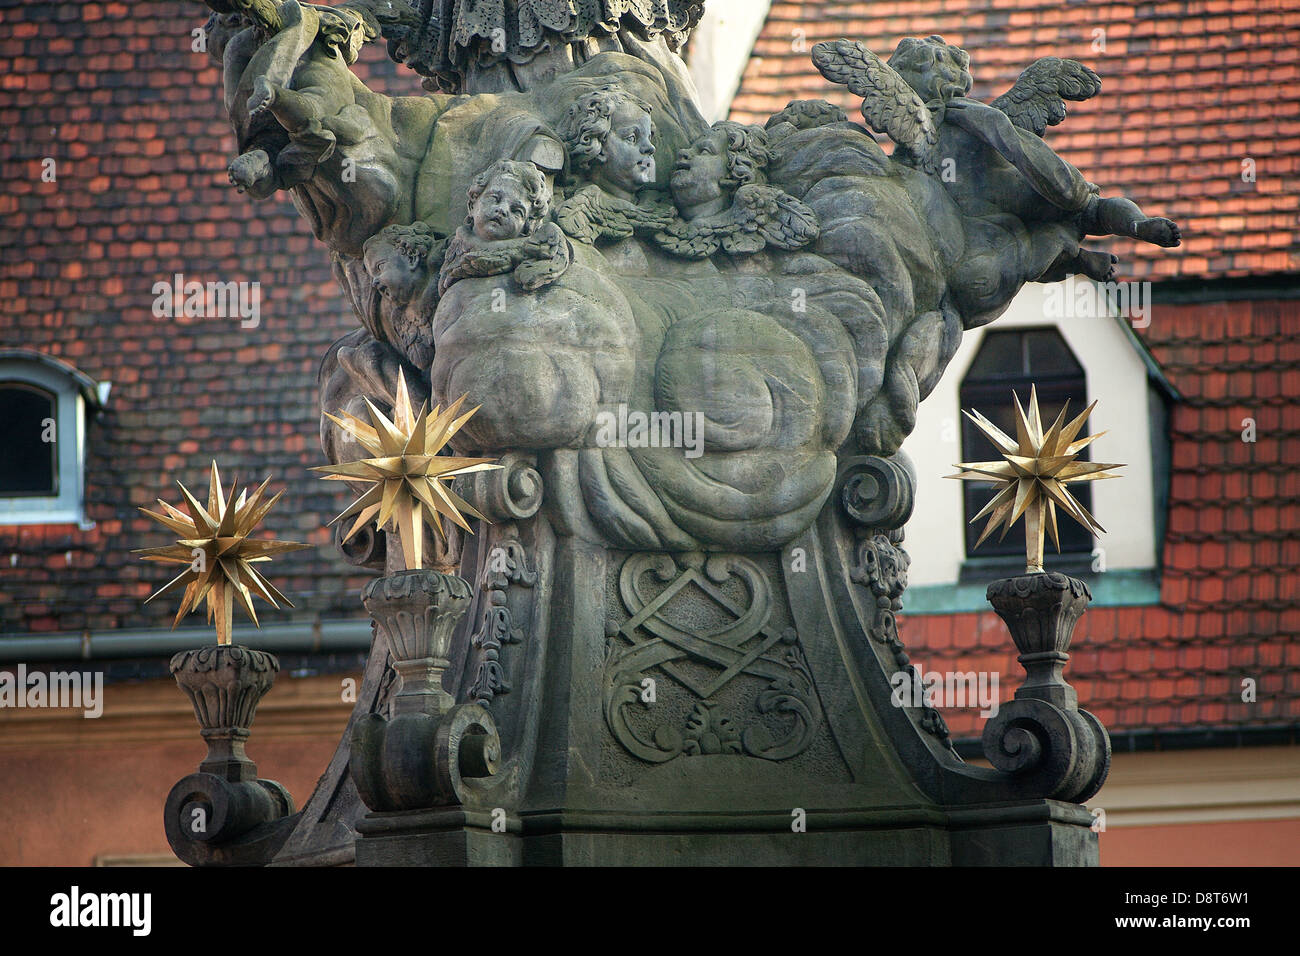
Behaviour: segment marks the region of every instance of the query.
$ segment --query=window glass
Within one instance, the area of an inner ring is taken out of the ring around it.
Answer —
[[[25,383],[0,383],[0,496],[50,496],[58,493],[57,480],[56,443],[57,434],[52,426],[55,415],[55,395]]]
[[[1025,344],[1025,371],[1032,378],[1043,378],[1060,375],[1075,377],[1082,381],[1084,377],[1083,369],[1058,332],[1054,330],[1036,330],[1023,333]]]
[[[1026,371],[1024,365],[1022,334],[1017,332],[1004,332],[1000,331],[987,334],[968,372],[967,380],[997,380],[1007,375],[1018,375]]]

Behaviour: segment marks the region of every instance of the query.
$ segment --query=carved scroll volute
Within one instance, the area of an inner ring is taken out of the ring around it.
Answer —
[[[257,768],[244,750],[259,701],[271,687],[280,664],[272,654],[238,645],[212,645],[177,653],[169,666],[178,684],[190,699],[209,751],[196,772],[176,782],[167,797],[164,809],[164,828],[170,845],[181,860],[193,866],[264,865],[289,835],[283,823],[295,812],[292,797],[280,783],[257,777]]]
[[[532,456],[509,452],[500,459],[501,469],[476,473],[456,479],[455,491],[481,511],[490,521],[515,521],[530,518],[539,511],[543,498],[543,481]]]
[[[1108,775],[1111,749],[1107,731],[1095,716],[1077,707],[1077,694],[1063,676],[1074,627],[1092,597],[1085,583],[1055,572],[1030,574],[995,581],[988,587],[987,598],[1010,630],[1027,675],[1014,700],[1004,704],[985,726],[982,739],[985,756],[998,770],[1018,776],[1026,790],[1052,798],[1080,803],[1097,793]]]
[[[338,524],[334,530],[334,543],[348,563],[357,567],[363,567],[379,571],[385,570],[387,558],[387,534],[380,532],[374,524],[364,527],[348,541],[342,540],[348,529],[347,524]]]
[[[842,459],[837,484],[840,503],[850,518],[859,525],[867,528],[885,531],[901,528],[910,517],[914,506],[916,479],[910,460],[901,451],[888,458],[873,456],[858,456]]]

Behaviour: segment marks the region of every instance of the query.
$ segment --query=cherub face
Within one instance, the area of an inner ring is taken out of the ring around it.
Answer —
[[[386,298],[399,303],[410,302],[420,276],[420,267],[412,265],[406,255],[389,242],[368,243],[364,256],[364,261],[374,287]]]
[[[603,144],[604,162],[596,167],[596,182],[622,198],[632,198],[641,188],[654,181],[656,173],[654,156],[655,148],[651,140],[651,119],[647,112],[629,103],[622,103],[612,112],[611,129]]]
[[[723,130],[712,130],[680,152],[670,182],[673,199],[679,206],[688,207],[698,206],[719,198],[723,195],[722,181],[728,176],[728,135]]]
[[[963,95],[969,89],[970,73],[959,63],[955,54],[947,46],[934,43],[926,43],[911,50],[903,62],[891,64],[909,86],[918,92],[925,101],[940,100],[947,101],[953,97]]]
[[[521,183],[510,177],[498,176],[490,181],[475,201],[470,212],[475,233],[480,239],[497,241],[516,238],[524,232],[528,221],[528,197]]]

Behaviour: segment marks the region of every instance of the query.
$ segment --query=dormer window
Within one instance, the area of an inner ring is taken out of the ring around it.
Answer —
[[[1009,434],[1015,435],[1013,392],[1024,402],[1034,384],[1049,425],[1068,398],[1072,417],[1095,399],[1101,399],[1087,426],[1089,433],[1105,431],[1104,460],[1127,463],[1118,480],[1073,484],[1071,490],[1109,533],[1096,538],[1069,519],[1058,520],[1062,552],[1047,542],[1044,567],[1092,580],[1104,574],[1106,599],[1146,604],[1159,599],[1156,558],[1168,486],[1168,407],[1178,398],[1122,316],[1106,314],[1051,323],[1048,297],[1061,292],[1051,285],[1028,285],[994,326],[967,332],[945,374],[919,408],[916,427],[904,446],[917,476],[916,508],[906,526],[906,546],[911,556],[908,613],[942,613],[986,610],[985,587],[990,580],[1024,572],[1024,529],[1019,523],[999,547],[997,532],[972,549],[988,518],[971,525],[969,520],[989,500],[990,488],[973,482],[947,480],[956,462],[1000,459],[979,430],[967,424],[960,410],[976,408]]]
[[[68,364],[47,355],[24,349],[0,349],[0,525],[74,523],[89,528],[84,501],[84,462],[87,413],[99,410],[108,394],[109,383],[97,383]]]

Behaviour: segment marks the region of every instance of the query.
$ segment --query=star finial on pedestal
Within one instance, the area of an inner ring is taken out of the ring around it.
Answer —
[[[444,410],[439,405],[428,413],[422,403],[418,413],[413,412],[404,375],[400,373],[392,420],[366,399],[371,425],[345,411],[342,418],[326,413],[328,417],[346,431],[373,457],[311,469],[326,473],[325,479],[367,483],[370,487],[330,524],[354,514],[358,518],[342,540],[346,541],[373,520],[381,527],[395,521],[407,569],[423,568],[423,525],[427,522],[443,538],[440,514],[472,534],[461,512],[486,521],[485,517],[451,490],[450,481],[459,475],[501,468],[490,459],[443,456],[438,453],[478,409],[456,416],[467,396],[463,396]]]
[[[270,476],[249,496],[247,488],[235,498],[236,481],[232,483],[228,498],[223,490],[216,461],[212,461],[206,509],[178,480],[189,515],[159,499],[163,514],[138,509],[181,537],[174,544],[158,548],[134,550],[145,560],[188,565],[187,569],[153,594],[145,603],[185,584],[185,590],[173,626],[206,599],[208,622],[215,620],[219,644],[230,644],[234,603],[238,602],[255,625],[259,626],[251,598],[255,594],[278,609],[277,599],[290,607],[294,606],[252,566],[270,560],[274,555],[310,547],[304,543],[248,538],[283,494],[283,490],[267,501],[262,501]]]
[[[1069,483],[1120,477],[1106,472],[1123,464],[1081,462],[1074,460],[1083,449],[1106,432],[1075,440],[1097,403],[1093,403],[1067,424],[1063,424],[1069,407],[1068,401],[1051,427],[1044,434],[1035,387],[1031,389],[1028,414],[1015,395],[1017,439],[1013,440],[977,411],[965,413],[997,447],[1005,460],[955,464],[962,471],[948,478],[996,482],[1001,488],[971,523],[988,514],[990,518],[975,547],[984,541],[999,524],[1003,525],[1002,539],[1022,514],[1026,519],[1027,573],[1042,573],[1045,531],[1050,534],[1058,551],[1057,508],[1090,530],[1105,530],[1065,487]]]

